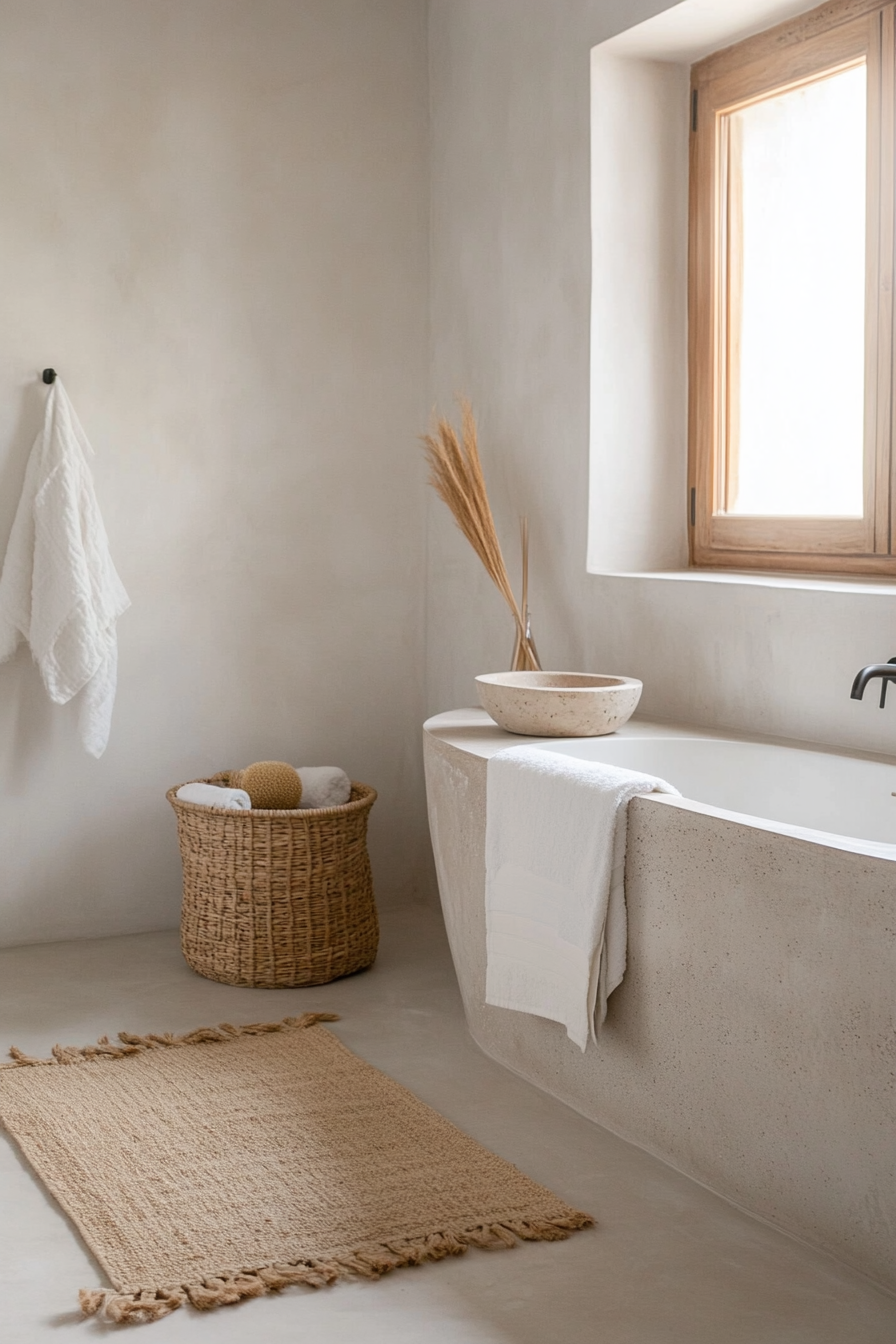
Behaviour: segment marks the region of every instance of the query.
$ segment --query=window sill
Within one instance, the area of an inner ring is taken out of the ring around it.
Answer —
[[[879,579],[868,576],[806,575],[791,573],[702,569],[695,569],[628,572],[591,571],[595,577],[608,578],[671,581],[763,587],[793,590],[800,590],[887,596],[896,596],[896,582],[888,578]]]

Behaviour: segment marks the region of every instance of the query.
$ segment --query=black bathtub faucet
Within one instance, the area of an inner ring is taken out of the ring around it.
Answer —
[[[851,698],[861,700],[868,682],[876,678],[881,678],[882,682],[881,686],[880,709],[885,707],[887,689],[890,682],[896,681],[896,656],[883,664],[873,664],[860,669],[854,680],[851,691]]]

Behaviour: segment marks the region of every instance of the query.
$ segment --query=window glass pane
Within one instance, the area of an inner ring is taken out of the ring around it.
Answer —
[[[732,359],[736,359],[739,335],[739,368],[733,368],[727,511],[738,514],[817,516],[862,516],[863,508],[866,111],[866,69],[862,64],[729,114],[730,172],[734,175],[729,184]]]

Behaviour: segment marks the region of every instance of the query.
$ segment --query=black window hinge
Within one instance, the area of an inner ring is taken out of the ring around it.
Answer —
[[[696,489],[692,487],[690,491],[689,518],[691,527],[694,527],[696,522]]]
[[[696,133],[698,120],[698,91],[695,87],[691,92],[691,131]]]

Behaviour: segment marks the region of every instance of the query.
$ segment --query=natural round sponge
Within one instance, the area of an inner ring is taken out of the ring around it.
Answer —
[[[299,808],[302,792],[302,783],[294,767],[284,762],[265,761],[255,763],[240,771],[232,772],[230,784],[231,788],[240,788],[249,794],[252,808],[285,810]]]

